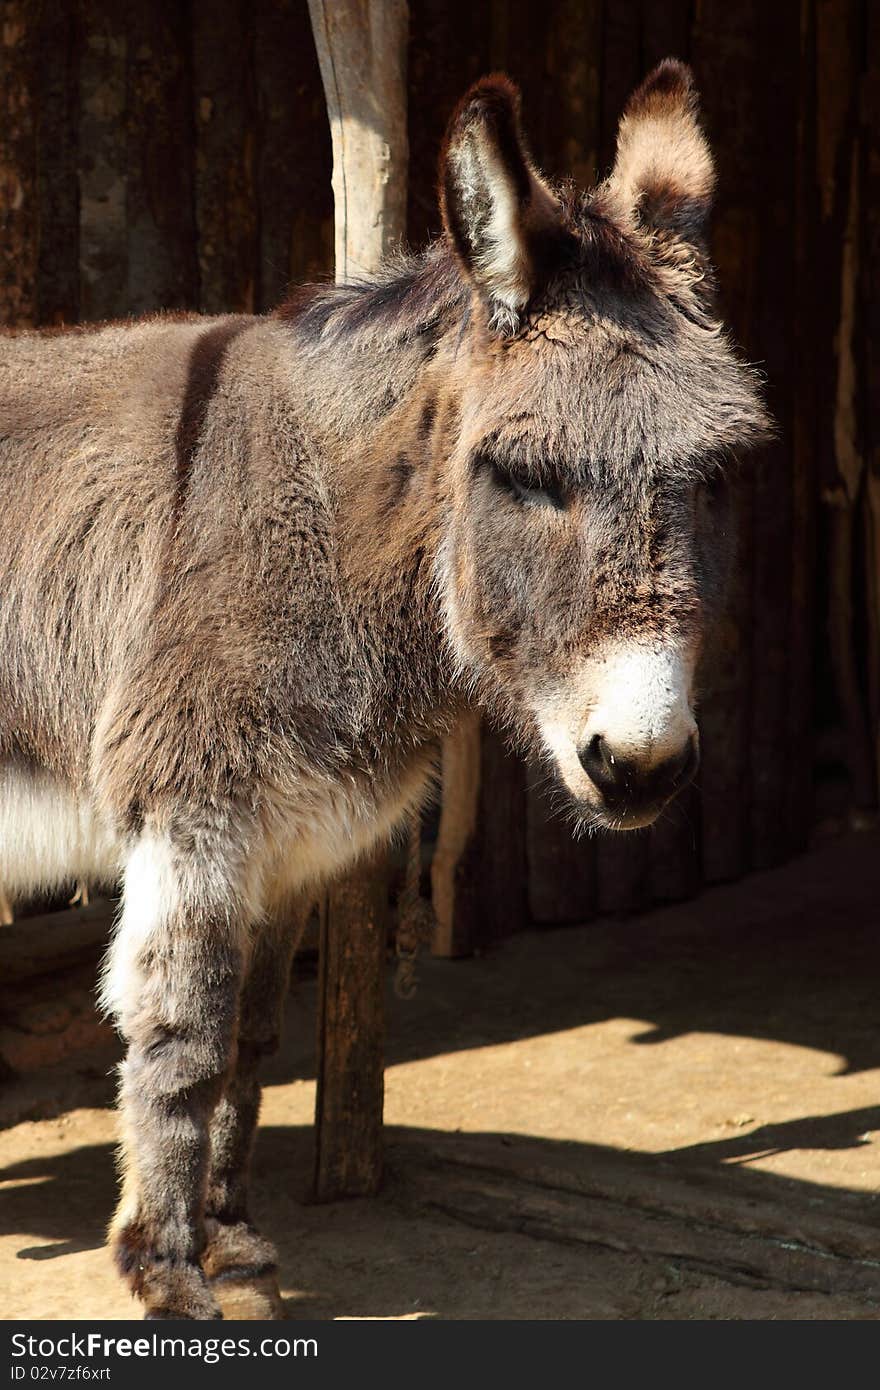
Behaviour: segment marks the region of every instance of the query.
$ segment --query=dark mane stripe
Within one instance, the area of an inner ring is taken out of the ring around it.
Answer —
[[[206,418],[211,398],[216,390],[225,357],[231,342],[254,321],[246,316],[232,316],[210,328],[197,339],[191,351],[186,387],[175,437],[175,449],[178,479],[177,500],[178,509],[182,506],[192,466]]]

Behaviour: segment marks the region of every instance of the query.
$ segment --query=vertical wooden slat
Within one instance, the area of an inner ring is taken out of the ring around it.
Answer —
[[[816,448],[818,412],[821,408],[815,346],[817,318],[813,301],[816,284],[816,244],[818,213],[816,178],[815,29],[813,0],[801,0],[799,17],[798,114],[796,165],[797,176],[793,236],[796,283],[793,325],[791,497],[792,523],[791,567],[788,585],[790,592],[788,724],[789,750],[785,792],[785,820],[791,849],[804,847],[812,824],[813,794],[814,641],[817,515]]]
[[[207,313],[252,312],[259,300],[258,221],[255,160],[255,117],[251,9],[245,0],[192,0],[194,119],[196,138],[196,213],[201,309]]]
[[[374,985],[384,988],[387,929],[386,878],[378,863],[365,863],[336,887],[321,911],[318,994],[319,1000],[316,1116],[315,1193],[318,1200],[329,1201],[345,1196],[375,1194],[381,1183],[384,1044],[384,1009],[374,996]]]
[[[691,25],[694,6],[691,0],[665,0],[661,5],[645,0],[642,8],[641,63],[645,75],[659,62],[668,57],[689,61],[691,44]]]
[[[473,872],[475,867],[471,850],[477,830],[480,802],[481,754],[482,728],[478,712],[469,712],[461,718],[455,732],[443,740],[441,752],[442,805],[431,869],[432,896],[436,925],[432,947],[435,956],[450,957],[470,954],[473,948],[472,935],[475,914]]]
[[[760,5],[754,0],[731,6],[720,0],[701,0],[692,39],[692,54],[718,170],[718,188],[712,232],[712,248],[720,279],[722,306],[736,338],[747,353],[759,354],[754,333],[758,288],[759,214],[754,191],[756,165],[765,135],[755,98],[755,86],[765,78],[755,62]],[[725,610],[707,646],[703,663],[703,696],[700,713],[702,756],[700,775],[702,875],[707,882],[736,877],[748,867],[750,847],[749,781],[750,737],[753,490],[751,474],[746,470],[733,486],[739,539]]]
[[[828,564],[827,634],[836,696],[842,723],[853,803],[859,808],[873,805],[876,795],[873,748],[863,687],[854,588],[854,561],[861,538],[857,524],[859,496],[863,481],[863,459],[858,418],[858,387],[855,339],[858,324],[859,184],[861,169],[858,146],[861,63],[858,40],[861,33],[862,7],[858,0],[817,0],[817,171],[819,187],[819,254],[825,277],[822,305],[823,342],[819,346],[827,405],[819,419],[820,481],[823,501],[827,504]]]
[[[78,70],[79,32],[77,6],[58,3],[40,6],[39,57],[36,79],[39,221],[37,281],[37,319],[40,324],[72,323],[78,319],[80,307],[79,260],[79,193],[77,169],[79,110]]]
[[[529,905],[532,921],[540,926],[585,922],[594,914],[596,900],[596,868],[594,846],[589,837],[575,838],[568,816],[560,802],[560,793],[554,789],[545,770],[532,764],[529,769],[527,811],[527,842],[529,881]]]
[[[127,308],[127,242],[126,207],[127,157],[125,116],[127,39],[123,7],[114,0],[81,0],[82,37],[79,79],[79,101],[80,307],[83,320],[98,320],[123,315]]]
[[[0,10],[0,189],[0,324],[22,326],[32,325],[37,320],[37,235],[38,221],[34,93],[36,65],[36,10],[27,0],[4,0]]]
[[[260,282],[259,309],[266,312],[278,304],[292,283],[326,278],[332,275],[334,233],[331,182],[332,157],[325,101],[307,6],[300,0],[257,0],[253,8],[255,40],[255,69],[259,116],[258,139],[258,163]]]
[[[469,84],[490,69],[490,34],[492,5],[486,4],[453,7],[447,0],[420,0],[410,6],[408,113],[410,164],[408,187],[407,231],[410,242],[417,247],[438,236],[441,228],[437,190],[438,163],[443,134],[453,109]]]
[[[482,741],[482,763],[478,820],[479,834],[475,867],[482,903],[482,927],[474,934],[476,946],[489,945],[525,928],[528,923],[528,880],[526,834],[526,776],[524,763],[508,751],[502,738],[495,730],[486,729]]]
[[[600,126],[599,135],[599,170],[602,178],[609,173],[614,161],[619,120],[627,100],[642,75],[641,40],[641,0],[607,0],[602,9]]]
[[[865,50],[861,118],[863,213],[861,271],[864,312],[861,329],[864,392],[863,413],[866,453],[865,540],[865,569],[868,597],[867,607],[869,707],[876,779],[880,786],[880,9],[875,5],[868,5],[865,18]]]
[[[408,155],[406,108],[406,66],[408,35],[408,11],[406,0],[336,0],[309,0],[309,9],[330,118],[333,159],[336,278],[345,281],[373,274],[382,258],[399,246],[405,234]]]
[[[435,955],[449,957],[469,954],[523,928],[527,922],[527,883],[525,773],[522,763],[508,752],[501,738],[474,714],[466,717],[454,736],[443,742],[443,802],[436,848],[432,863],[432,895],[437,922],[433,950]]]
[[[755,93],[762,136],[760,155],[755,151],[754,196],[760,220],[755,333],[768,383],[768,404],[778,426],[778,438],[746,462],[754,480],[752,646],[750,716],[750,867],[763,868],[779,862],[790,850],[786,809],[786,786],[790,762],[802,752],[790,746],[789,703],[792,548],[792,434],[792,382],[796,347],[790,327],[796,316],[796,258],[788,255],[781,263],[769,253],[769,247],[794,244],[796,233],[797,167],[799,82],[796,62],[779,63],[774,85],[758,80]],[[784,0],[761,9],[757,39],[760,52],[798,54],[800,46],[800,17],[798,0]]]
[[[602,12],[602,0],[556,0],[549,26],[544,78],[544,116],[542,160],[551,177],[570,179],[580,188],[589,189],[597,179],[599,152],[600,82],[600,55]]]
[[[558,151],[551,149],[547,140],[546,114],[550,101],[550,76],[547,65],[551,32],[557,20],[558,0],[549,0],[546,10],[528,0],[497,0],[491,7],[490,51],[492,68],[506,72],[516,83],[521,92],[524,126],[531,151],[539,167],[550,173],[554,172],[550,165],[557,160]]]
[[[126,13],[127,102],[126,123],[127,172],[126,216],[128,251],[126,299],[128,312],[138,314],[162,308],[195,308],[198,303],[198,274],[195,242],[194,137],[187,9],[175,0],[150,0],[150,4],[130,3]]]

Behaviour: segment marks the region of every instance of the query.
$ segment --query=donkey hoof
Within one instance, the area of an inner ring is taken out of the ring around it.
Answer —
[[[223,1318],[228,1321],[249,1321],[284,1320],[285,1312],[276,1275],[272,1271],[257,1275],[246,1271],[229,1271],[211,1281],[212,1292],[222,1311]]]
[[[132,1281],[133,1292],[138,1296],[145,1309],[144,1316],[146,1320],[214,1320],[222,1317],[222,1312],[214,1298],[207,1280],[199,1266],[186,1262],[160,1259],[140,1264]]]
[[[208,1220],[209,1240],[202,1259],[202,1267],[209,1281],[214,1296],[228,1320],[277,1320],[283,1318],[284,1311],[277,1279],[277,1254],[273,1245],[245,1222],[225,1224],[215,1220]]]
[[[197,1314],[178,1310],[170,1307],[163,1307],[149,1309],[145,1311],[143,1320],[170,1320],[175,1321],[198,1320],[222,1320],[224,1315],[221,1309],[217,1307],[214,1312]]]
[[[162,1264],[151,1270],[144,1270],[138,1293],[145,1307],[144,1320],[216,1320],[222,1318],[223,1314],[201,1270],[193,1265]]]

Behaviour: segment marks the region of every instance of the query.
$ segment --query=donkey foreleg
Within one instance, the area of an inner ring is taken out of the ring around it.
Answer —
[[[276,905],[263,923],[254,942],[242,993],[236,1061],[211,1123],[211,1160],[206,1207],[208,1242],[202,1263],[226,1317],[251,1319],[283,1316],[277,1281],[277,1253],[273,1245],[258,1233],[251,1219],[248,1200],[250,1165],[260,1106],[259,1068],[263,1060],[278,1051],[284,1002],[288,990],[291,960],[305,925],[307,911],[303,903]]]
[[[129,1047],[121,1069],[120,1102],[123,1124],[124,1192],[111,1234],[118,1267],[151,1318],[209,1319],[221,1316],[200,1264],[205,1244],[204,1207],[210,1155],[210,1122],[232,1062],[251,913],[235,856],[190,826],[178,843],[170,834],[145,833],[130,857],[125,871],[123,910],[104,981],[104,997]]]

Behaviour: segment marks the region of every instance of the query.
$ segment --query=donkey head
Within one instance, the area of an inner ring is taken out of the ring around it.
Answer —
[[[713,184],[712,158],[699,127],[690,73],[682,64],[666,60],[633,96],[620,123],[615,166],[607,182],[587,194],[547,186],[531,163],[520,133],[517,92],[504,77],[488,78],[470,89],[451,120],[441,162],[441,197],[446,233],[471,288],[472,304],[451,384],[460,420],[451,471],[451,503],[437,572],[450,636],[460,664],[503,718],[536,739],[589,822],[629,829],[649,823],[692,775],[699,757],[693,686],[696,662],[729,551],[731,518],[722,463],[734,449],[760,437],[768,426],[753,376],[734,356],[713,313],[704,231]]]

